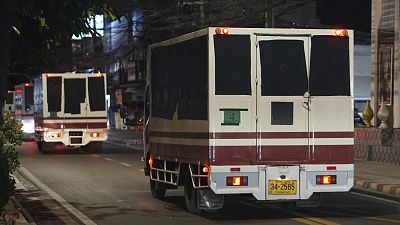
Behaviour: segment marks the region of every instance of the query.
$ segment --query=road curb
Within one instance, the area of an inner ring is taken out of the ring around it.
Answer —
[[[392,197],[400,201],[400,185],[398,184],[387,184],[378,182],[374,180],[359,179],[355,179],[354,189],[362,190],[363,191],[376,193]]]
[[[131,145],[141,145],[143,144],[143,140],[141,139],[127,139],[116,137],[111,137],[109,136],[107,140],[111,142],[122,143],[122,144]]]

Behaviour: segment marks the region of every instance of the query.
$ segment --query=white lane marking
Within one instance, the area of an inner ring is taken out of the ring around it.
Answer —
[[[83,224],[88,225],[96,225],[96,223],[90,219],[67,201],[64,199],[58,194],[43,183],[31,173],[25,167],[21,167],[20,170],[36,185],[41,189],[46,192],[67,210],[83,223]]]
[[[106,157],[102,158],[108,161],[114,162],[116,160],[109,158],[104,158]]]
[[[144,169],[138,169],[139,171],[144,172]]]
[[[131,167],[132,167],[132,165],[127,163],[121,162],[119,162],[119,164],[124,166]]]
[[[97,158],[101,156],[97,154],[96,154],[92,154],[90,155]]]

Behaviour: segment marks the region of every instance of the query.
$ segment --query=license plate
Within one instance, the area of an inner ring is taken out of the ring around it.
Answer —
[[[269,180],[268,183],[268,194],[271,195],[295,195],[297,192],[297,180]]]

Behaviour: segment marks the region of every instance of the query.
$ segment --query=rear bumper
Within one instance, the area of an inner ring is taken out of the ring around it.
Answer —
[[[320,192],[344,192],[348,191],[353,187],[354,181],[354,164],[326,164],[308,165],[284,166],[267,166],[263,165],[245,166],[211,166],[210,181],[211,189],[217,194],[252,194],[258,200],[288,200],[309,199],[313,193]],[[296,180],[296,192],[289,194],[270,194],[268,187],[269,181],[282,180],[282,177],[289,180]],[[246,176],[248,181],[247,186],[227,186],[227,177],[233,176]],[[316,175],[336,175],[336,184],[323,185],[317,184]],[[230,169],[235,168],[233,173]]]
[[[82,146],[86,145],[91,142],[106,141],[108,137],[108,133],[107,129],[49,129],[45,131],[36,131],[35,139],[38,141],[55,142],[62,143],[67,146]],[[93,137],[92,133],[98,133],[98,137]]]

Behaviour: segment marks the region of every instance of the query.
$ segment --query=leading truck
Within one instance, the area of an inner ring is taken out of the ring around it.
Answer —
[[[53,152],[66,146],[81,147],[90,152],[96,152],[100,150],[102,146],[102,142],[106,140],[108,135],[107,130],[106,88],[106,75],[102,73],[45,73],[34,80],[34,101],[35,123],[35,139],[38,145],[38,149],[45,152]]]
[[[149,176],[151,193],[156,198],[164,198],[167,189],[184,186],[185,205],[189,212],[214,211],[223,207],[224,195],[249,194],[259,201],[289,201],[298,206],[319,206],[321,193],[346,192],[352,188],[354,181],[354,170],[353,85],[353,30],[307,29],[229,28],[212,27],[148,46],[147,83],[145,109],[144,150],[145,174]]]
[[[33,89],[33,85],[30,83],[21,83],[23,84],[16,85],[14,93],[15,99],[15,117],[18,122],[21,123],[22,127],[21,129],[23,133],[23,140],[33,140],[35,131],[34,126],[34,112],[33,108],[34,102]]]

